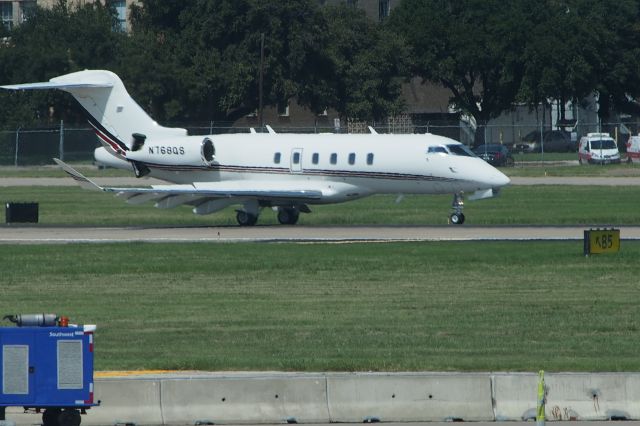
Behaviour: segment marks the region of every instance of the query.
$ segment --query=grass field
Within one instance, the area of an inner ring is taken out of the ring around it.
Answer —
[[[0,314],[51,312],[70,316],[74,322],[98,324],[96,360],[98,370],[144,369],[354,371],[453,370],[476,371],[637,371],[640,367],[640,333],[638,275],[639,242],[623,241],[621,254],[584,258],[581,242],[509,242],[342,244],[81,244],[48,246],[0,245]],[[465,203],[468,225],[640,225],[640,187],[508,186],[497,199]],[[154,209],[151,204],[133,207],[110,195],[69,187],[1,187],[2,201],[38,201],[41,225],[164,226],[236,225],[231,208],[210,216],[194,216],[187,207],[168,210]],[[398,205],[393,196],[377,196],[346,204],[314,207],[312,215],[301,215],[300,225],[350,224],[446,224],[451,196],[408,196]],[[606,170],[607,175],[633,175],[639,168],[623,165],[613,168],[571,168],[583,170]],[[259,224],[275,224],[275,215],[264,210]]]
[[[500,196],[494,199],[466,202],[464,211],[468,225],[510,225],[514,224],[553,225],[625,225],[640,224],[640,210],[637,205],[640,198],[640,187],[540,186],[514,186],[504,188]],[[175,209],[163,210],[154,208],[152,203],[133,206],[110,194],[83,190],[78,187],[9,187],[0,189],[0,200],[4,202],[39,202],[40,223],[44,225],[93,225],[108,226],[125,225],[136,226],[140,225],[185,226],[236,225],[233,207],[215,214],[196,217],[186,205]],[[396,203],[396,196],[375,196],[344,204],[312,207],[313,213],[300,215],[300,225],[324,225],[403,224],[437,225],[446,224],[451,204],[451,195],[437,196],[406,196],[400,203]],[[275,214],[266,208],[259,219],[260,225],[277,223]]]
[[[0,314],[50,312],[69,315],[74,322],[99,324],[96,340],[96,369],[188,369],[221,370],[383,371],[425,370],[514,371],[637,371],[640,367],[640,318],[638,314],[638,263],[640,243],[624,242],[618,255],[584,258],[580,242],[493,242],[437,243],[339,244],[141,244],[26,246],[0,246]]]

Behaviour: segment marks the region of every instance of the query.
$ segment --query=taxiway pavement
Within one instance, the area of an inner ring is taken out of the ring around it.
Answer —
[[[206,227],[59,227],[7,225],[0,227],[0,243],[8,244],[31,243],[35,244],[60,243],[164,242],[333,242],[337,243],[356,242],[431,241],[472,241],[495,240],[521,241],[542,240],[582,240],[587,227],[571,226],[556,227],[540,226],[503,227],[499,226],[476,227],[470,226],[304,226]],[[619,227],[621,240],[640,240],[640,226]]]

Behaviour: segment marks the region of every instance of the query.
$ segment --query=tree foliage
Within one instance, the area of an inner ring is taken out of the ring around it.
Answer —
[[[486,0],[404,0],[391,14],[389,25],[405,37],[412,49],[412,73],[440,84],[452,92],[452,100],[456,107],[473,116],[480,126],[510,107],[519,90],[524,70],[520,52],[528,33],[528,3],[519,1]]]
[[[343,115],[371,118],[384,116],[397,109],[399,104],[398,60],[402,47],[396,38],[381,36],[382,30],[363,15],[343,6],[338,8],[320,8],[316,0],[296,0],[285,2],[274,0],[197,0],[187,3],[143,0],[140,7],[135,8],[132,43],[166,52],[154,55],[164,64],[153,64],[167,71],[166,79],[152,84],[167,86],[163,92],[154,87],[139,93],[156,107],[158,116],[165,119],[215,119],[232,120],[258,109],[261,38],[264,34],[264,104],[273,106],[292,98],[316,113],[334,107]],[[123,66],[123,73],[144,89],[144,80],[149,78],[144,69],[145,59],[138,67],[135,60]]]
[[[453,104],[462,111],[474,117],[480,126],[510,108],[516,102],[524,102],[533,106],[555,98],[563,107],[566,101],[577,101],[594,92],[599,94],[601,116],[607,116],[612,105],[619,110],[633,110],[638,104],[629,97],[640,97],[640,30],[637,0],[542,0],[533,2],[490,0],[405,0],[393,11],[390,21],[391,26],[406,39],[412,50],[411,74],[442,84],[451,91]]]
[[[450,89],[453,106],[474,117],[480,127],[518,102],[534,105],[553,99],[575,102],[592,93],[598,94],[603,119],[611,109],[638,113],[640,93],[640,0],[542,0],[531,2],[516,0],[401,0],[383,25],[368,19],[360,9],[346,6],[319,6],[318,0],[142,0],[131,9],[132,33],[117,32],[115,11],[98,3],[58,1],[51,9],[36,8],[26,22],[0,34],[6,37],[0,45],[0,82],[7,83],[38,81],[86,68],[108,68],[121,75],[129,91],[154,118],[165,123],[210,120],[232,121],[258,108],[261,39],[264,35],[264,105],[273,106],[293,98],[316,113],[332,107],[344,118],[379,119],[401,111],[400,78],[419,76]],[[19,95],[0,92],[0,119],[5,126],[27,125],[34,120],[73,120],[78,110],[68,96],[54,91]]]

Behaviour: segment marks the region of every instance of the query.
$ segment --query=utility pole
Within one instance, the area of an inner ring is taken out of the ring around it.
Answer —
[[[261,33],[260,55],[260,59],[259,86],[259,121],[261,132],[264,124],[263,119],[263,84],[264,62],[264,43],[265,37],[264,33]]]

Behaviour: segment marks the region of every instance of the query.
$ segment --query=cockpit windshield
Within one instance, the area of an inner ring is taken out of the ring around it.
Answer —
[[[452,155],[463,156],[476,157],[476,155],[468,148],[464,145],[460,144],[450,144],[446,145],[439,145],[429,146],[427,151],[429,154],[436,153],[448,154]]]
[[[428,153],[441,153],[448,154],[449,152],[445,146],[441,145],[437,145],[435,146],[429,146],[428,149]]]
[[[463,156],[476,157],[476,154],[475,154],[466,146],[462,144],[449,144],[447,146],[452,155],[456,155]]]

